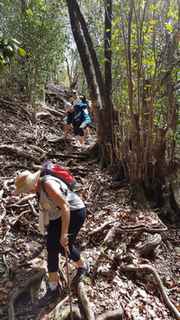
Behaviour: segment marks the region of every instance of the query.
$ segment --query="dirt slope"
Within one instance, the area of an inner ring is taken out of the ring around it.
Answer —
[[[45,159],[59,161],[69,167],[82,185],[81,194],[87,206],[88,216],[79,238],[78,244],[82,249],[84,257],[88,260],[91,268],[90,276],[85,279],[85,286],[92,310],[96,319],[106,311],[116,310],[120,313],[122,307],[125,319],[145,320],[150,319],[175,319],[174,314],[169,311],[168,304],[161,293],[161,285],[151,273],[141,266],[148,265],[155,267],[161,278],[163,285],[163,293],[167,288],[169,297],[175,306],[180,309],[178,298],[179,289],[178,285],[179,267],[178,257],[180,253],[178,249],[180,231],[172,227],[167,230],[155,212],[133,208],[130,203],[128,186],[118,189],[113,188],[110,174],[100,171],[97,164],[86,157],[73,144],[73,140],[65,141],[63,135],[63,121],[64,113],[62,101],[58,101],[53,107],[39,106],[35,112],[29,104],[22,100],[0,97],[0,104],[0,243],[0,302],[2,306],[0,310],[0,319],[26,320],[35,318],[32,311],[32,307],[37,295],[27,292],[18,298],[20,293],[33,279],[36,269],[37,275],[44,267],[44,258],[46,254],[44,247],[44,240],[38,230],[38,212],[37,201],[34,196],[22,197],[14,196],[14,178],[18,171],[26,169],[34,170],[38,168]],[[157,233],[161,236],[158,245],[153,246]],[[152,244],[152,250],[146,252],[146,243]],[[136,269],[129,272],[128,265],[134,265]],[[75,295],[72,302],[76,303]],[[30,291],[34,289],[33,284]],[[152,236],[152,241],[148,236]]]

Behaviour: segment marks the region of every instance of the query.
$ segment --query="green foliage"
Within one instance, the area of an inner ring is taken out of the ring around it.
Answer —
[[[17,80],[19,77],[29,96],[36,95],[36,93],[48,79],[53,79],[57,80],[59,72],[63,65],[65,48],[67,40],[66,23],[67,22],[66,9],[64,6],[64,1],[52,0],[35,0],[27,1],[26,7],[22,6],[22,2],[18,0],[10,1],[5,0],[3,4],[0,16],[1,27],[4,34],[8,37],[10,36],[16,38],[22,45],[23,49],[19,48],[18,53],[21,57],[20,64],[16,64],[11,68],[11,72],[16,75]]]
[[[174,34],[177,29],[178,15],[178,2],[174,0],[170,2],[161,0],[153,2],[146,0],[131,1],[121,0],[122,1],[114,0],[114,9],[112,43],[112,48],[114,60],[113,61],[114,65],[113,72],[114,85],[120,87],[115,91],[115,97],[116,103],[122,102],[128,99],[128,94],[127,85],[129,76],[127,72],[128,64],[127,60],[128,56],[127,47],[128,49],[128,21],[131,4],[133,8],[130,32],[130,60],[133,84],[134,106],[134,113],[141,107],[138,104],[138,90],[142,100],[142,90],[144,78],[155,83],[153,85],[157,94],[156,101],[159,110],[160,110],[159,106],[162,102],[160,97],[162,93],[159,86],[160,82],[159,81],[169,69],[170,65],[177,57],[167,57],[168,44],[171,41]],[[176,65],[172,70],[172,78],[174,71],[176,74]],[[119,92],[121,96],[119,98],[116,92]]]
[[[2,70],[3,66],[10,64],[10,63],[12,59],[16,54],[20,57],[24,57],[26,56],[26,52],[22,47],[21,49],[20,44],[16,39],[10,38],[12,39],[8,39],[4,37],[0,37],[0,67]]]

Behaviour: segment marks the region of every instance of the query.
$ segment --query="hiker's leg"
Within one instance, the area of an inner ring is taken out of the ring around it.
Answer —
[[[53,221],[50,221],[48,228],[47,241],[47,265],[49,277],[49,284],[52,289],[56,287],[58,285],[59,281],[59,275],[58,271],[59,265],[59,249],[60,229],[60,219],[57,219]]]
[[[82,145],[84,142],[84,134],[83,129],[80,128],[78,123],[75,123],[73,126],[74,132],[75,138],[76,136],[76,141],[78,146]]]
[[[79,136],[79,139],[80,145],[84,145],[85,142],[84,137],[85,136]]]
[[[91,138],[91,130],[89,125],[87,125],[86,129],[85,127],[86,136],[87,138]]]
[[[66,117],[64,119],[64,134],[67,139],[67,137],[71,129],[71,127],[73,120],[74,113],[72,112],[68,112]]]
[[[86,139],[91,136],[90,134],[90,130],[89,125],[91,122],[92,121],[88,119],[84,121],[83,121],[80,126],[81,130],[82,128],[84,132],[84,138]]]
[[[84,266],[84,261],[81,257],[79,250],[74,246],[74,243],[78,234],[78,233],[82,226],[85,220],[86,216],[86,210],[85,208],[74,211],[72,211],[70,217],[69,236],[69,244],[70,256],[69,254],[70,259],[72,259],[76,267],[78,268],[82,266]]]
[[[79,141],[81,145],[83,145],[85,141],[84,140],[84,130],[83,129],[79,127],[78,129],[79,137]]]
[[[79,265],[84,265],[84,262],[80,255],[80,253],[78,249],[74,246],[74,243],[76,239],[77,235],[85,220],[86,216],[86,209],[84,208],[82,209],[81,209],[73,211],[70,212],[70,223],[68,232],[69,236],[69,249],[70,253],[69,254],[69,258],[72,259],[76,266],[77,267],[81,266]],[[60,252],[63,256],[65,256],[64,248],[60,245],[59,244]]]

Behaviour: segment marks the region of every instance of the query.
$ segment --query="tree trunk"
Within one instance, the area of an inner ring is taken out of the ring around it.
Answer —
[[[113,151],[114,146],[113,135],[113,113],[112,92],[112,57],[111,44],[112,22],[112,0],[105,0],[105,20],[104,41],[104,45],[105,67],[105,89],[106,87],[105,94],[104,115],[104,133],[102,139],[103,137],[104,143],[104,149],[108,148],[107,152],[105,152],[105,156],[109,151],[110,161],[112,165],[113,163],[115,158],[114,149]]]
[[[112,0],[105,1],[105,57],[106,61],[105,66],[105,78],[106,86],[104,83],[98,60],[96,54],[87,26],[87,25],[76,0],[67,0],[72,30],[82,63],[92,102],[93,108],[96,112],[97,133],[100,153],[101,153],[101,163],[103,167],[108,164],[112,164],[114,160],[113,143],[113,115],[112,92],[111,58],[111,35],[112,13]]]
[[[97,85],[96,85],[94,76],[91,63],[90,58],[84,38],[84,37],[81,30],[79,20],[76,11],[76,5],[75,7],[76,0],[67,0],[68,9],[70,18],[71,26],[73,34],[77,47],[80,56],[84,71],[86,79],[90,94],[90,97],[92,101],[97,100]]]
[[[82,14],[78,4],[77,1],[74,1],[74,3],[76,10],[77,16],[81,25],[81,26],[86,43],[89,51],[89,56],[90,54],[92,64],[96,78],[96,80],[98,87],[99,92],[101,99],[101,108],[103,105],[104,89],[104,83],[100,67],[94,47],[91,37],[88,30],[86,22],[83,15]]]

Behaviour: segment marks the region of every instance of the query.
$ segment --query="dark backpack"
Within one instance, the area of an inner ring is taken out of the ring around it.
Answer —
[[[77,183],[75,177],[66,169],[60,165],[58,164],[53,164],[52,162],[48,161],[44,163],[41,170],[41,174],[40,177],[44,177],[48,175],[54,176],[55,177],[59,179],[65,183],[71,191],[75,191]]]

